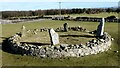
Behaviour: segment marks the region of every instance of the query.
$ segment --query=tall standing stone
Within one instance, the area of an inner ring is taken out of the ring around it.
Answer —
[[[68,30],[68,23],[64,23],[63,25],[64,27],[64,31],[67,32]]]
[[[102,18],[99,25],[98,24],[97,32],[96,36],[100,37],[103,36],[104,28],[104,18]]]
[[[24,37],[26,34],[26,27],[24,26],[22,26],[21,31],[22,29],[21,33],[21,37]]]
[[[59,36],[53,29],[49,29],[49,33],[50,37],[51,45],[54,45],[59,44]]]

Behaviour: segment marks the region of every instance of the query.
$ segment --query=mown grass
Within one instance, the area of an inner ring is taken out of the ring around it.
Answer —
[[[74,31],[70,31],[66,32],[60,31],[61,32],[57,32],[59,36],[59,40],[61,44],[82,44],[80,43],[85,44],[86,44],[86,42],[90,41],[88,40],[96,39],[94,35],[95,34],[89,34],[88,32]],[[26,42],[35,43],[43,43],[50,44],[50,40],[49,33],[48,32],[44,32],[36,31],[36,33],[35,35],[32,29],[30,32],[26,32],[26,36],[22,37],[20,41],[20,42],[24,42],[28,43]]]
[[[2,51],[2,61],[3,61],[2,65],[5,66],[118,66],[118,53],[113,52],[117,50],[118,50],[118,23],[107,23],[109,22],[105,23],[105,31],[109,33],[115,40],[112,43],[111,49],[112,47],[112,49],[106,52],[95,55],[93,55],[77,58],[64,58],[58,59],[42,58],[27,56],[23,56],[9,53]],[[81,26],[88,29],[90,31],[97,29],[98,23],[96,22],[88,22],[72,21],[57,21],[47,20],[43,20],[45,21],[26,23],[10,24],[3,24],[2,27],[3,32],[2,33],[2,37],[5,37],[6,38],[14,34],[19,31],[21,31],[22,24],[23,25],[25,25],[27,29],[31,29],[45,27],[49,27],[54,28],[54,29],[63,25],[63,23],[67,22],[69,25],[70,26]]]

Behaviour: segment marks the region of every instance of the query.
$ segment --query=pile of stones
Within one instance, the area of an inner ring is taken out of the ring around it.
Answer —
[[[51,28],[46,28],[44,27],[40,29],[40,32],[49,32],[47,31]]]
[[[88,29],[86,29],[80,26],[75,26],[77,27],[68,27],[69,30],[76,31],[80,31],[84,32]]]
[[[64,30],[64,28],[63,27],[59,27],[55,29],[55,32],[63,32]]]
[[[78,26],[70,27],[69,25],[68,30],[69,31],[78,31],[85,32],[89,32],[87,29],[80,26]],[[57,32],[63,32],[64,30],[64,28],[62,27],[60,27],[54,30]]]
[[[88,32],[89,32],[87,29],[80,26],[73,26],[75,27],[68,26],[68,23],[64,23],[63,26],[64,27],[60,27],[54,30],[57,32],[62,32],[75,31]]]
[[[35,34],[38,32],[48,32],[50,28],[47,28],[43,27],[43,28],[31,30],[27,30],[26,29],[27,33],[33,32]],[[23,31],[23,30],[22,29],[22,31]]]

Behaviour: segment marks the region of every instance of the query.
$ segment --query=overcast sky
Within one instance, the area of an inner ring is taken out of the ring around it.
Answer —
[[[23,10],[34,10],[43,9],[41,10],[46,9],[59,9],[59,3],[57,2],[61,2],[61,8],[64,9],[79,8],[97,8],[112,7],[117,7],[118,5],[119,0],[96,0],[98,1],[94,0],[80,0],[82,1],[78,0],[71,0],[73,1],[69,0],[70,1],[66,0],[62,1],[64,0],[44,0],[42,1],[38,0],[40,1],[36,0],[0,0],[0,11],[9,11],[20,10],[18,11]]]

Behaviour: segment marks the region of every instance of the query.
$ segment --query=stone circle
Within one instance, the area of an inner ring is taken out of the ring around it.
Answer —
[[[59,40],[58,35],[55,31],[63,31],[61,30],[65,31],[64,30],[63,28],[58,29],[58,28],[54,31],[55,30],[48,28],[44,28],[40,29],[34,29],[34,34],[37,34],[37,31],[43,32],[45,31],[50,33],[52,40],[52,45],[50,44],[45,44],[44,46],[40,46],[32,44],[22,43],[20,42],[21,36],[22,34],[25,34],[22,36],[23,38],[26,34],[23,33],[27,33],[27,32],[29,33],[33,32],[31,30],[25,31],[24,30],[21,35],[21,32],[18,32],[14,35],[12,36],[8,39],[8,43],[13,51],[16,53],[21,53],[19,54],[26,55],[37,56],[43,58],[48,57],[52,58],[67,57],[81,57],[89,55],[94,55],[102,52],[107,51],[112,48],[110,48],[111,44],[112,39],[113,40],[110,35],[106,32],[103,32],[102,38],[99,38],[93,39],[89,41],[85,44],[65,44],[59,43]],[[83,28],[79,26],[80,27],[66,27],[68,28],[64,27],[68,30],[67,31],[69,30],[78,31],[84,32],[88,30],[84,28]],[[56,38],[57,36],[57,40]],[[54,42],[55,40],[55,44]],[[53,39],[54,38],[56,39]]]

